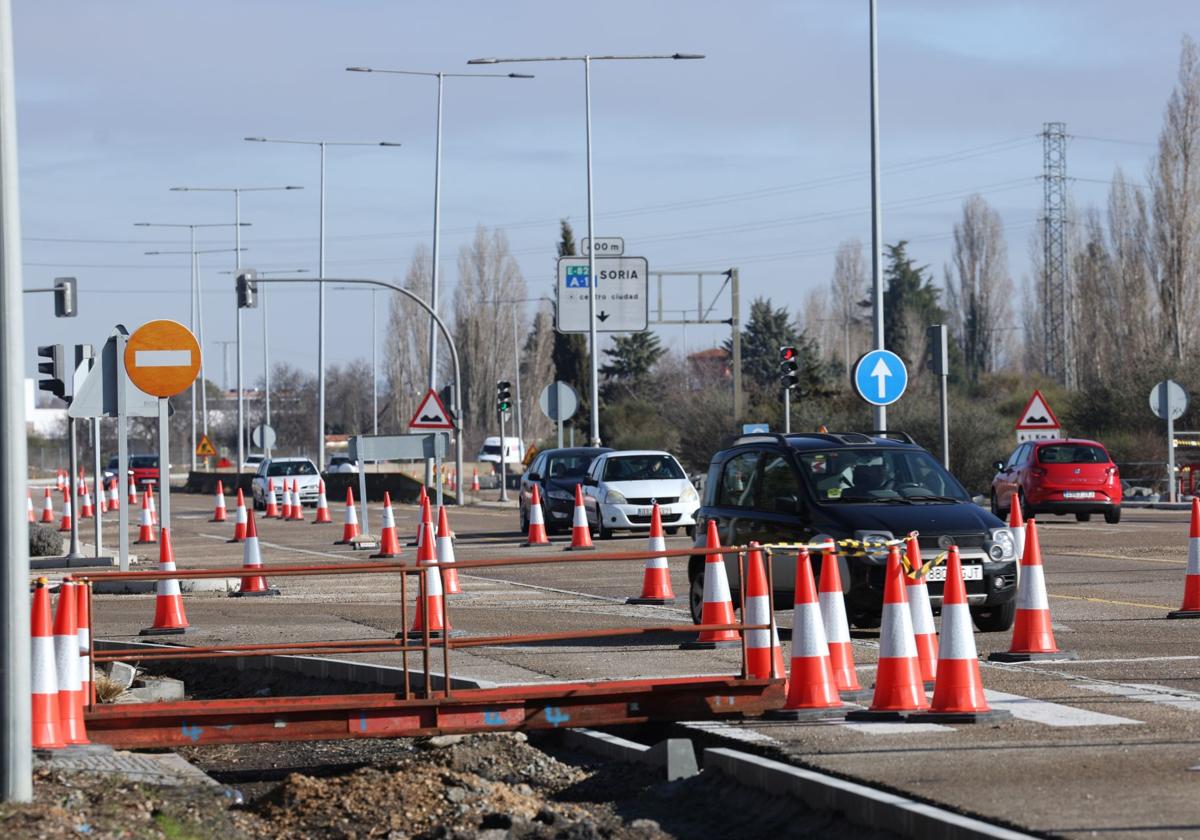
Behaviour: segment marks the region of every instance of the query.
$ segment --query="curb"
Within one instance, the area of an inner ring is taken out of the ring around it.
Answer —
[[[108,595],[119,594],[143,595],[156,593],[157,581],[151,580],[97,580],[92,583],[94,593]],[[181,593],[216,592],[236,591],[240,584],[240,578],[222,578],[180,579],[179,584]]]

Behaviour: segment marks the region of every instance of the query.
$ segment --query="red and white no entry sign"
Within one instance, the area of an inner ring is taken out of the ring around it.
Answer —
[[[187,328],[177,322],[169,320],[156,320],[144,324],[128,338],[124,355],[124,364],[130,380],[144,392],[160,398],[172,397],[184,391],[194,382],[200,367],[200,350],[197,340]]]

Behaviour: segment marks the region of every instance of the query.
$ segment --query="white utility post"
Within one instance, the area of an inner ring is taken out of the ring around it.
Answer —
[[[879,126],[877,45],[877,17],[876,0],[869,0],[870,29],[870,122],[872,226],[872,279],[874,343],[877,350],[885,349],[883,306],[882,225],[880,194]],[[887,430],[887,406],[879,405],[873,408],[875,430],[882,431]]]

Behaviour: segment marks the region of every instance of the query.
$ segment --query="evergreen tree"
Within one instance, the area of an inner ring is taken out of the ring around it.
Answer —
[[[589,407],[588,398],[590,383],[590,373],[588,365],[587,335],[581,334],[564,334],[555,330],[552,351],[553,366],[555,379],[571,385],[579,396],[579,409],[575,415],[576,419],[589,417]],[[560,221],[560,239],[556,247],[558,257],[577,255],[575,239],[572,227],[565,218]]]
[[[627,393],[636,393],[645,382],[657,362],[665,351],[656,332],[646,331],[616,336],[612,348],[604,351],[611,361],[600,368],[600,373],[609,380],[606,389],[606,399],[611,397],[615,386]]]
[[[741,346],[743,374],[752,384],[765,391],[778,390],[779,352],[782,346],[794,346],[797,350],[799,383],[794,394],[808,394],[820,391],[827,373],[827,365],[821,361],[816,343],[804,333],[798,330],[785,307],[774,308],[768,298],[758,297],[752,302],[748,319],[742,333]],[[724,343],[724,348],[731,353],[733,343],[728,338]]]
[[[893,245],[885,245],[887,263],[884,274],[886,285],[883,297],[885,347],[905,359],[910,365],[923,363],[925,343],[924,329],[928,325],[946,322],[946,312],[940,304],[940,289],[933,284],[927,266],[917,266],[906,251],[907,241],[901,240]],[[861,303],[869,312],[873,302],[869,298]]]

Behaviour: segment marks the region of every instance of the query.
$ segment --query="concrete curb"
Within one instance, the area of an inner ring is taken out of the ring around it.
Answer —
[[[647,746],[607,733],[584,728],[563,730],[564,744],[592,753],[608,760],[623,763],[636,763],[665,768],[667,781],[695,776],[699,773],[693,744],[689,739],[671,738],[652,746]]]
[[[1021,840],[1035,836],[1004,828],[894,794],[761,757],[725,748],[706,748],[703,754],[703,768],[718,770],[742,784],[760,789],[769,793],[796,796],[814,810],[840,812],[851,822],[872,829],[889,831],[903,836],[925,840],[974,840],[979,837],[997,840]]]
[[[94,593],[107,595],[118,594],[130,594],[134,595],[155,594],[157,582],[153,580],[97,580],[92,583]],[[178,581],[182,593],[215,592],[226,592],[238,590],[241,578],[220,578],[184,579]]]

